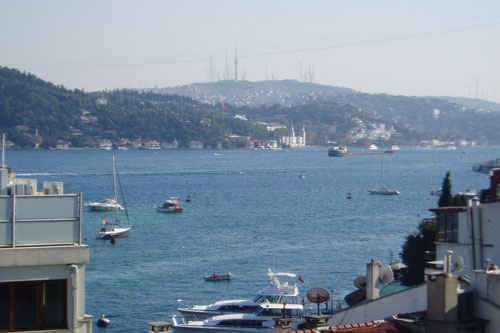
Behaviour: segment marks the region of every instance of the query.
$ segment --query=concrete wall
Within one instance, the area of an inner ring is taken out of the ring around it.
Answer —
[[[366,322],[383,319],[393,315],[423,311],[427,310],[427,285],[424,284],[419,286],[396,293],[385,297],[362,303],[353,307],[347,309],[334,315],[330,322],[332,326]]]
[[[0,249],[0,274],[1,282],[33,281],[48,280],[67,280],[67,322],[69,331],[77,333],[88,333],[92,331],[92,317],[85,314],[85,265],[89,260],[89,247],[85,245],[80,246],[68,246],[37,248],[10,248]],[[61,332],[68,332],[68,330],[61,330]]]
[[[475,317],[486,319],[490,322],[486,326],[485,333],[498,333],[500,326],[500,307],[497,306],[491,303],[487,300],[481,297],[477,296],[474,299],[474,303]]]

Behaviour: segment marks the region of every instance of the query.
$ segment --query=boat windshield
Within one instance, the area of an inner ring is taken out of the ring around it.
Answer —
[[[258,295],[254,300],[254,302],[259,303],[267,302],[272,303],[279,303],[281,299],[281,297],[277,295]]]
[[[275,317],[279,316],[288,317],[295,317],[299,316],[299,312],[297,309],[293,309],[269,308],[262,308],[262,309],[257,312],[256,311],[256,316],[268,316]]]

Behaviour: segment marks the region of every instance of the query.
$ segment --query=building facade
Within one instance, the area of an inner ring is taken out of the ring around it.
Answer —
[[[291,125],[289,135],[290,136],[285,136],[281,138],[280,143],[285,146],[291,148],[305,148],[306,144],[306,134],[304,126],[303,125],[299,135],[297,136],[296,137],[293,125],[292,123]]]
[[[18,179],[3,162],[0,166],[0,331],[6,332],[48,330],[52,332],[83,332],[88,333],[92,331],[92,316],[85,314],[85,268],[89,260],[89,246],[82,244],[82,194],[64,194],[62,182],[44,182],[43,191],[38,191],[36,179]]]

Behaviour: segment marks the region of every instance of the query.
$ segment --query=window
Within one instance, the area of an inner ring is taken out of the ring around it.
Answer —
[[[36,330],[58,328],[66,328],[66,280],[50,280],[46,281],[15,282],[5,283],[0,283],[0,331],[29,330]]]
[[[454,242],[454,243],[458,242],[458,214],[452,213],[440,213],[437,218],[438,224],[437,241],[446,242]]]

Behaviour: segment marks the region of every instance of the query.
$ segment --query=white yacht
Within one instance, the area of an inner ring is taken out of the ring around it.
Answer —
[[[214,316],[204,320],[197,320],[189,321],[183,316],[173,316],[173,324],[175,332],[197,332],[216,332],[235,333],[250,332],[254,333],[259,332],[275,332],[276,323],[275,319],[284,318],[293,318],[293,329],[297,329],[297,327],[303,320],[303,304],[272,303],[266,302],[261,304],[258,311],[254,313],[240,313]]]
[[[268,269],[268,275],[270,279],[270,284],[259,292],[257,296],[252,300],[239,299],[235,300],[226,300],[220,301],[207,305],[195,305],[188,307],[181,307],[176,309],[184,315],[195,315],[199,319],[206,318],[218,315],[241,313],[252,313],[258,310],[263,302],[276,303],[299,304],[298,297],[299,292],[297,284],[288,281],[280,283],[279,278],[295,278],[297,274],[281,272],[274,273],[271,269]]]
[[[114,199],[105,199],[99,202],[88,202],[84,205],[87,207],[91,210],[96,211],[113,211],[116,209],[123,210],[124,208]]]

